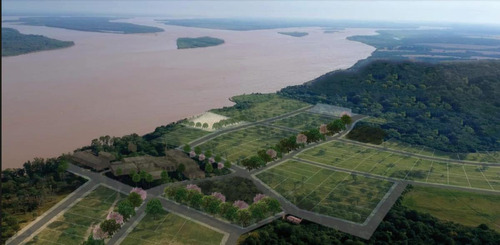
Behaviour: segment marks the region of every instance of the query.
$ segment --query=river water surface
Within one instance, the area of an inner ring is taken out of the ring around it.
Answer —
[[[54,157],[90,143],[92,139],[103,135],[120,136],[132,133],[142,134],[153,131],[155,127],[197,114],[212,108],[231,105],[227,98],[235,95],[254,92],[274,92],[289,85],[301,84],[332,70],[348,68],[361,59],[368,57],[375,49],[365,44],[346,40],[348,36],[357,35],[376,34],[372,29],[350,29],[326,35],[321,28],[295,28],[249,31],[226,31],[163,25],[146,18],[138,18],[126,21],[161,27],[166,31],[154,34],[113,34],[75,31],[37,26],[27,26],[3,23],[2,27],[12,27],[25,34],[41,34],[55,39],[75,41],[75,46],[63,49],[33,53],[19,56],[2,58],[2,168],[19,167],[26,161],[36,157]],[[195,37],[210,36],[225,39],[225,44],[215,47],[181,50],[176,50],[176,38],[181,37]],[[306,31],[309,35],[299,38],[278,34],[277,31]]]

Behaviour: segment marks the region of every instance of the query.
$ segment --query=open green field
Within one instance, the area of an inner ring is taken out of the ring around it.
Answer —
[[[488,152],[466,153],[454,153],[444,152],[437,150],[432,149],[424,146],[416,145],[412,145],[399,141],[393,139],[386,141],[381,145],[386,148],[405,151],[407,152],[429,156],[437,157],[446,159],[463,160],[474,161],[478,162],[491,163],[500,163],[500,152]]]
[[[174,214],[165,211],[156,218],[150,215],[146,215],[134,229],[128,235],[121,244],[124,245],[142,245],[165,244],[208,244],[220,244],[223,238],[223,234]]]
[[[464,191],[452,190],[439,188],[415,186],[412,190],[404,196],[403,205],[418,211],[428,213],[438,218],[443,220],[456,222],[461,224],[475,227],[481,224],[485,224],[489,227],[500,232],[500,195],[482,194]]]
[[[439,162],[387,152],[382,150],[378,150],[352,144],[334,141],[303,151],[296,156],[300,158],[319,163],[333,166],[349,170],[353,170],[370,173],[377,175],[416,181],[473,188],[493,190],[500,191],[500,167],[483,165],[483,166]]]
[[[287,161],[283,163],[268,169],[256,175],[260,180],[298,207],[302,209],[359,223],[363,223],[372,212],[393,184],[392,182],[335,171],[296,161]]]
[[[157,141],[167,144],[165,145],[180,146],[181,146],[201,137],[202,137],[210,133],[210,132],[182,125],[183,126],[177,126],[174,130],[167,132],[154,140]]]
[[[303,108],[309,105],[309,104],[296,100],[290,99],[274,94],[251,94],[249,95],[241,95],[232,97],[232,100],[237,104],[233,106],[210,110],[211,112],[242,121],[249,121],[251,122],[273,117],[277,116]]]
[[[199,146],[204,150],[209,150],[216,154],[219,154],[225,158],[233,162],[240,161],[250,156],[256,155],[258,150],[267,149],[277,143],[282,139],[294,134],[294,133],[275,128],[263,126],[254,126],[223,134]]]
[[[279,120],[272,123],[274,125],[287,127],[305,131],[310,129],[319,128],[320,125],[329,123],[335,119],[334,117],[327,116],[319,114],[313,113],[304,112],[302,113]]]
[[[99,186],[54,221],[47,226],[27,244],[80,244],[87,239],[91,232],[92,227],[103,221],[111,210],[115,202],[125,198],[125,195],[105,187]]]

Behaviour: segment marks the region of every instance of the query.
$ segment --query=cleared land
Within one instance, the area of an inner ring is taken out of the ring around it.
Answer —
[[[465,160],[472,161],[488,163],[500,163],[500,152],[495,151],[493,152],[488,152],[466,153],[450,153],[437,150],[424,146],[412,145],[396,140],[391,139],[385,142],[381,145],[387,148],[406,151],[407,152],[419,154],[429,156],[438,157],[446,159]]]
[[[207,37],[189,38],[178,38],[177,41],[177,48],[180,49],[200,48],[220,45],[224,43],[224,40],[216,38],[214,38],[206,36]]]
[[[328,123],[334,120],[336,118],[332,117],[313,113],[304,112],[296,115],[279,120],[272,123],[274,125],[287,127],[296,129],[301,130],[308,130],[316,128],[319,128],[320,125]]]
[[[383,151],[346,143],[336,141],[320,145],[300,153],[296,156],[302,159],[346,169],[370,173],[377,175],[424,182],[464,187],[494,190],[500,191],[500,167],[489,166],[485,165],[481,166],[462,164],[447,163],[427,160]]]
[[[214,131],[213,124],[222,121],[220,120],[224,120],[228,119],[228,117],[220,115],[210,112],[206,112],[202,114],[189,119],[187,120],[190,122],[194,122],[195,124],[199,122],[202,126],[205,123],[209,124],[208,125],[208,127],[206,128],[201,127],[200,129],[207,131]]]
[[[308,35],[308,33],[306,32],[278,32],[279,34],[286,35],[294,37],[302,37]]]
[[[296,100],[285,98],[275,94],[253,94],[251,95],[241,95],[232,97],[232,101],[236,102],[236,106],[211,110],[212,112],[242,121],[251,121],[249,122],[257,121],[268,118],[275,117],[290,112],[303,108],[309,105],[309,104]]]
[[[287,161],[283,163],[258,174],[256,176],[267,185],[291,202],[300,208],[306,210],[359,223],[363,223],[372,212],[377,205],[393,184],[392,182],[354,175],[348,173],[335,171],[296,161]]]
[[[481,224],[485,224],[495,230],[500,232],[500,199],[500,195],[491,195],[474,193],[470,192],[428,187],[415,186],[410,192],[405,195],[402,204],[410,208],[422,212],[428,213],[442,220],[451,221],[466,225],[475,227]]]
[[[267,149],[276,144],[282,139],[294,134],[294,133],[270,127],[262,126],[255,126],[221,135],[199,146],[204,150],[211,150],[212,153],[219,154],[230,161],[235,162],[242,160],[252,155],[256,155],[258,150]]]
[[[26,244],[81,244],[91,233],[91,228],[104,220],[109,211],[113,208],[114,203],[125,197],[125,195],[104,187],[100,186],[86,196],[45,228],[30,241]]]
[[[220,244],[224,235],[192,221],[171,213],[164,211],[163,213],[158,215],[156,218],[150,215],[146,215],[121,244],[125,245],[176,244]]]

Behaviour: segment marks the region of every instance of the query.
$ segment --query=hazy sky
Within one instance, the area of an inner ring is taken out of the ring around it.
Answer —
[[[223,1],[144,1],[140,0],[118,1],[75,1],[71,0],[51,1],[36,1],[2,0],[2,15],[12,13],[48,13],[59,14],[84,13],[121,15],[125,14],[142,15],[149,15],[180,18],[197,17],[251,17],[327,19],[358,20],[395,21],[419,21],[442,22],[477,23],[500,24],[500,1],[412,1],[408,0],[390,1],[249,1],[245,0]]]

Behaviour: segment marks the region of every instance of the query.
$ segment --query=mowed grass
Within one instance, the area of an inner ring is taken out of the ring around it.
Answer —
[[[150,215],[146,215],[126,238],[121,244],[124,245],[176,244],[215,244],[220,244],[224,235],[218,232],[204,226],[171,213],[165,211],[156,217]]]
[[[159,142],[164,143],[167,145],[180,146],[184,145],[190,142],[206,135],[210,133],[210,132],[199,129],[189,127],[185,126],[178,126],[175,130],[166,133],[154,140]]]
[[[432,149],[425,146],[415,145],[408,144],[400,141],[391,139],[387,141],[383,142],[382,146],[390,149],[401,150],[407,152],[428,156],[439,157],[439,158],[457,160],[463,160],[480,162],[487,163],[500,163],[500,152],[495,151],[491,152],[462,153],[454,153],[444,152],[437,150]]]
[[[359,223],[363,223],[368,217],[393,184],[392,182],[350,174],[343,172],[335,171],[301,162],[293,161],[286,161],[286,162],[266,170],[256,175],[260,180],[291,202],[300,208],[306,210]]]
[[[292,135],[295,133],[275,128],[263,126],[254,126],[252,127],[246,128],[221,135],[199,146],[204,150],[209,150],[216,154],[219,154],[225,158],[233,162],[238,162],[250,156],[256,155],[258,150],[267,149],[277,143],[282,139]]]
[[[86,196],[45,228],[31,240],[28,244],[81,244],[91,233],[91,228],[104,220],[115,202],[125,198],[125,195],[104,187],[100,186]]]
[[[443,220],[456,222],[468,226],[477,226],[481,224],[485,224],[495,230],[500,232],[500,195],[488,194],[482,194],[464,191],[453,190],[431,187],[414,186],[412,190],[404,196],[403,205],[418,211],[428,213],[438,218]]]
[[[234,96],[232,99],[243,106],[224,107],[224,108],[211,110],[212,112],[242,121],[251,121],[249,122],[257,121],[268,118],[274,117],[309,106],[309,104],[296,100],[285,98],[275,94],[252,94],[248,95],[244,95]]]
[[[304,151],[298,154],[296,157],[322,164],[329,165],[349,170],[353,170],[370,173],[377,175],[409,180],[470,188],[494,190],[500,191],[500,167],[484,165],[472,165],[456,163],[447,163],[427,160],[416,157],[412,157],[404,155],[342,142],[334,141]]]
[[[326,124],[334,120],[336,118],[328,116],[314,113],[304,112],[299,114],[279,120],[272,123],[274,125],[282,126],[300,130],[303,131],[312,129],[317,128],[322,124]]]

